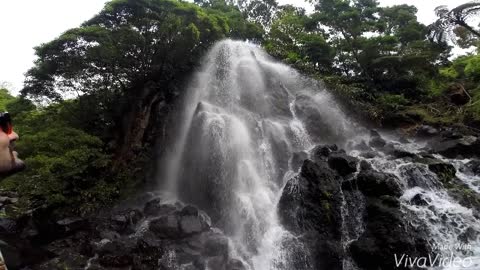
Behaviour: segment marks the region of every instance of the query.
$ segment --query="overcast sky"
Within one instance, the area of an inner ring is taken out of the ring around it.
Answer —
[[[0,0],[0,83],[5,82],[10,83],[14,94],[22,88],[25,72],[32,66],[35,59],[33,47],[52,40],[68,29],[79,26],[82,22],[90,18],[101,10],[107,0]],[[419,21],[428,24],[435,21],[434,8],[440,5],[454,6],[467,1],[463,0],[418,0],[414,1],[402,0],[379,0],[382,6],[406,3],[417,6]],[[277,0],[282,4],[288,3],[293,5],[306,6],[304,0]]]

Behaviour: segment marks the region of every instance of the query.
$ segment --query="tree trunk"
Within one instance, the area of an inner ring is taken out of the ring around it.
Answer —
[[[159,92],[156,84],[152,82],[147,82],[140,91],[138,97],[131,101],[134,103],[130,105],[130,110],[121,118],[123,118],[121,130],[117,130],[117,142],[113,167],[114,171],[116,171],[124,165],[135,156],[135,151],[141,148],[146,129],[149,123],[153,105],[161,98],[161,93]]]

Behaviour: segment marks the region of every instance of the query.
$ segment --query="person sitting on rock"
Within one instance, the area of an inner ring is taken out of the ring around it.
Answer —
[[[25,164],[22,160],[18,158],[18,153],[14,151],[14,147],[15,141],[19,139],[18,133],[14,132],[13,127],[10,116],[8,112],[0,112],[0,179],[2,179],[17,172],[21,171],[25,168]]]

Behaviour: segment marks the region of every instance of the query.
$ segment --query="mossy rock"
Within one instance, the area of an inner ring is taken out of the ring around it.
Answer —
[[[452,184],[451,183],[452,179],[454,179],[456,174],[456,170],[454,166],[450,164],[446,163],[434,163],[428,165],[429,170],[433,172],[437,175],[439,180],[448,188],[448,186]]]
[[[467,185],[460,180],[456,176],[456,170],[454,166],[450,164],[446,163],[434,163],[428,165],[429,169],[436,174],[438,178],[442,183],[447,190],[450,196],[451,196],[459,202],[459,204],[465,207],[475,209],[480,212],[480,195],[474,191]]]

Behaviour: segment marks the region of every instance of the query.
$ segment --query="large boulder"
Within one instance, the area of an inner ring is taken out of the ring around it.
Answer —
[[[381,148],[385,146],[386,145],[386,141],[381,137],[380,133],[374,130],[371,130],[370,133],[370,137],[369,146],[372,147],[377,148]]]
[[[181,232],[185,235],[189,235],[202,232],[207,230],[210,228],[211,224],[210,218],[205,214],[201,212],[196,208],[190,205],[184,207],[180,213],[179,224]]]
[[[395,175],[386,173],[379,172],[372,170],[364,170],[359,173],[357,177],[349,181],[344,182],[342,185],[344,190],[350,190],[358,188],[361,192],[367,196],[378,197],[383,195],[387,195],[396,197],[400,197],[402,194],[402,189],[400,185],[398,180]]]
[[[8,218],[0,218],[0,234],[13,234],[17,232],[18,228],[17,223],[14,219]]]
[[[407,254],[411,256],[420,255],[427,255],[430,250],[426,241],[427,237],[424,231],[418,230],[409,223],[405,218],[400,206],[399,198],[402,194],[402,188],[396,176],[368,169],[362,171],[353,179],[344,182],[342,185],[345,195],[358,189],[365,196],[366,207],[362,219],[365,223],[363,233],[352,242],[348,249],[353,259],[361,269],[395,269],[395,262],[394,258],[395,254]]]
[[[349,156],[344,153],[340,153],[336,152],[338,153],[332,153],[328,158],[328,163],[330,167],[331,168],[338,172],[341,176],[345,176],[352,173],[356,172],[357,170],[358,159],[354,157]]]
[[[395,255],[407,254],[411,257],[427,256],[431,253],[427,240],[427,235],[422,231],[411,226],[405,219],[397,199],[389,196],[384,196],[380,198],[367,197],[366,226],[365,230],[361,236],[348,247],[352,257],[360,268],[368,270],[378,269],[409,269],[402,266],[396,268],[395,261]]]
[[[331,153],[338,152],[339,150],[337,146],[338,145],[332,144],[334,145],[318,145],[313,148],[313,150],[311,150],[312,154],[313,161],[317,162],[326,161],[330,155]]]
[[[466,169],[472,173],[472,174],[476,175],[480,175],[480,160],[471,160],[465,165]]]
[[[399,168],[399,173],[401,177],[407,184],[409,188],[418,187],[428,190],[433,190],[441,187],[441,183],[437,179],[434,173],[429,170],[428,167],[423,164],[411,163],[412,164],[407,164]],[[430,164],[438,163],[438,160],[433,160]]]
[[[454,179],[456,175],[456,171],[455,167],[451,164],[447,163],[439,162],[437,163],[433,163],[428,165],[429,170],[430,170],[436,174],[439,180],[443,183],[447,185]]]
[[[204,269],[208,266],[213,270],[242,270],[246,268],[244,264],[230,256],[229,247],[229,239],[218,229],[212,227],[210,219],[204,212],[191,205],[184,205],[180,203],[170,204],[163,203],[159,200],[147,198],[149,200],[143,208],[146,214],[137,209],[125,208],[121,207],[113,210],[108,215],[104,212],[97,216],[90,217],[88,221],[78,217],[70,217],[50,222],[55,226],[55,231],[60,233],[54,240],[46,242],[36,242],[35,239],[44,239],[41,235],[45,229],[37,229],[32,218],[33,212],[28,218],[13,221],[8,219],[0,220],[0,247],[8,263],[9,269],[20,269],[24,268],[39,270],[57,269],[61,264],[62,268],[75,269],[85,269],[89,264],[89,269],[190,269],[195,270]],[[23,236],[19,236],[16,232],[21,232]]]
[[[144,207],[143,211],[145,215],[150,216],[158,216],[170,214],[176,211],[177,209],[176,205],[161,203],[161,198],[156,198],[147,202]]]
[[[436,128],[428,125],[420,125],[416,130],[416,136],[420,137],[421,138],[425,138],[432,137],[438,135],[440,131]]]
[[[341,186],[341,180],[337,174],[331,169],[325,161],[314,162],[310,160],[305,160],[299,175],[288,181],[284,189],[280,199],[278,208],[280,220],[285,227],[292,232],[300,237],[306,244],[312,252],[313,264],[316,269],[341,269],[342,263],[343,251],[341,247],[341,228],[342,220],[341,209],[342,205]]]
[[[171,215],[163,216],[152,220],[149,225],[149,229],[154,233],[156,237],[160,238],[175,239],[181,238],[182,236],[179,224],[178,216],[171,214]]]
[[[466,136],[461,138],[455,139],[444,139],[432,141],[429,146],[429,147],[433,153],[438,153],[448,158],[455,158],[460,157],[467,158],[476,157],[480,157],[480,141],[477,137],[473,136]]]
[[[123,239],[119,239],[112,241],[103,241],[98,248],[97,252],[98,256],[98,261],[102,266],[107,267],[126,267],[133,264],[133,251],[136,247],[137,243],[135,238],[125,238]]]

